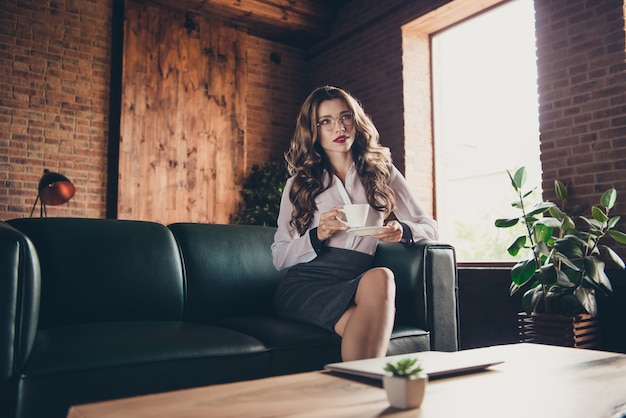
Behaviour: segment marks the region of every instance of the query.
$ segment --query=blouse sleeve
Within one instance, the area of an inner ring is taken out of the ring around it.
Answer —
[[[290,224],[293,205],[289,197],[290,190],[293,182],[293,178],[289,178],[283,190],[277,224],[278,229],[275,234],[273,243],[271,247],[274,267],[280,271],[300,263],[308,262],[316,258],[317,254],[312,244],[308,233],[300,235],[295,228]]]
[[[406,180],[396,167],[392,165],[390,169],[391,173],[390,180],[390,187],[394,190],[396,202],[396,206],[394,209],[394,213],[399,222],[400,222],[410,229],[413,242],[425,239],[437,240],[439,237],[437,225],[436,221],[429,217],[410,191]]]

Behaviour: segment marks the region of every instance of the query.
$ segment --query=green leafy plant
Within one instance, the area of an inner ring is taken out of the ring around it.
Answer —
[[[420,374],[423,370],[421,366],[416,358],[405,358],[399,360],[386,363],[384,370],[385,371],[397,377],[410,378],[414,377]]]
[[[515,256],[523,249],[529,250],[529,257],[517,263],[512,269],[510,291],[511,296],[526,285],[531,285],[522,298],[523,309],[528,313],[537,312],[573,315],[585,312],[595,316],[597,312],[597,296],[605,296],[612,291],[611,283],[605,272],[605,258],[609,259],[624,270],[624,260],[610,247],[600,242],[607,237],[621,244],[626,244],[626,234],[614,229],[621,217],[609,217],[610,210],[614,207],[617,197],[616,189],[610,189],[602,194],[599,205],[591,208],[591,218],[567,214],[564,203],[568,197],[567,187],[559,180],[555,180],[555,192],[561,204],[545,201],[528,205],[528,198],[534,189],[525,192],[523,188],[526,178],[526,170],[523,166],[513,174],[507,172],[519,199],[511,204],[522,213],[520,217],[495,220],[495,227],[508,228],[520,223],[525,225],[526,234],[518,237],[507,250],[510,255]],[[551,216],[543,217],[546,212]]]
[[[251,172],[245,182],[242,190],[243,204],[237,214],[231,222],[235,224],[240,224],[270,226],[276,226],[282,193],[287,179],[287,170],[284,164],[268,161],[261,167],[258,165],[253,165]]]

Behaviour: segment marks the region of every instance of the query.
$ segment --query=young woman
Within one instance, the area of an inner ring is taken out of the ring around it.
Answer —
[[[341,354],[344,361],[385,356],[393,326],[395,311],[395,283],[392,271],[384,267],[372,267],[378,240],[410,243],[424,238],[438,239],[436,222],[428,217],[410,192],[405,179],[392,163],[388,148],[380,146],[378,131],[355,98],[342,89],[326,86],[314,90],[304,102],[297,119],[296,128],[289,150],[285,155],[290,175],[283,192],[278,220],[278,227],[272,247],[273,263],[278,270],[288,269],[288,274],[278,287],[275,298],[278,315],[318,325],[342,336]],[[365,203],[370,204],[367,226],[380,226],[379,232],[372,236],[357,236],[349,230],[341,210],[343,205]]]

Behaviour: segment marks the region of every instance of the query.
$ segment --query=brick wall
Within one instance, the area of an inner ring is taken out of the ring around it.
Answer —
[[[555,178],[567,183],[573,203],[597,204],[601,193],[612,186],[618,190],[618,206],[615,214],[624,214],[626,210],[626,102],[624,1],[620,0],[599,0],[592,2],[581,0],[535,0],[536,15],[540,110],[541,154],[544,196],[549,199],[555,199],[553,185]]]
[[[64,206],[47,207],[50,216],[100,216],[104,214],[105,200],[108,129],[110,62],[111,14],[111,0],[94,0],[20,1],[3,0],[0,18],[0,219],[28,216],[37,194],[37,186],[44,168],[61,173],[75,181],[76,197]]]
[[[248,90],[247,111],[246,157],[249,169],[255,164],[262,166],[267,160],[283,161],[283,154],[287,149],[294,131],[295,123],[300,107],[309,91],[305,52],[300,49],[269,41],[261,38],[250,36],[248,40],[247,92]]]

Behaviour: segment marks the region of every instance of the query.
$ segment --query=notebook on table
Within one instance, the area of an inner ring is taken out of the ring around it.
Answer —
[[[470,350],[470,352],[446,352],[430,351],[390,356],[382,358],[376,358],[326,364],[325,369],[334,372],[353,375],[382,380],[385,364],[390,361],[393,361],[405,358],[417,358],[418,362],[431,379],[448,376],[481,371],[493,366],[505,362],[502,359],[490,356],[478,356]]]

